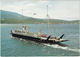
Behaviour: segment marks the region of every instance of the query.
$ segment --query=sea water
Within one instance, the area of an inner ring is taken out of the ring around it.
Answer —
[[[1,24],[1,56],[79,56],[80,49],[79,44],[79,25],[77,24],[54,24],[56,25],[52,24],[49,24],[49,30],[46,24]],[[65,34],[63,38],[66,39],[70,40],[68,41],[61,43],[65,45],[52,44],[54,45],[39,43],[37,43],[33,41],[29,41],[27,40],[15,38],[11,36],[10,31],[13,30],[17,29],[22,30],[22,25],[25,25],[29,27],[29,32],[38,33],[39,33],[40,29],[41,29],[42,32],[47,35],[56,36],[60,37],[62,34]]]

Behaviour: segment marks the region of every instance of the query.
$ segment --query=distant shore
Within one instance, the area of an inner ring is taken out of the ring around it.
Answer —
[[[48,24],[46,23],[0,23],[1,24]],[[80,23],[48,23],[51,24],[80,24]]]

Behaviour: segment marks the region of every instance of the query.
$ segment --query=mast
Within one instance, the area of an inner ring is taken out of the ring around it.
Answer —
[[[50,28],[49,23],[50,25],[49,21],[50,17],[48,14],[48,4],[47,7],[47,16],[46,17],[48,20],[47,19],[48,23],[47,25],[48,31],[49,36],[51,33],[50,32]]]
[[[23,22],[23,8],[22,10],[22,24]]]
[[[51,19],[48,13],[48,4],[47,6],[47,14],[46,18],[48,19],[47,22],[48,20],[47,26],[48,30],[48,34],[51,35],[50,28],[50,23],[49,19]],[[55,26],[53,26],[54,28],[54,37],[55,35]]]
[[[51,19],[48,13],[48,4],[47,7],[47,14],[46,18],[49,19]]]
[[[48,15],[48,4],[47,6],[47,17]]]

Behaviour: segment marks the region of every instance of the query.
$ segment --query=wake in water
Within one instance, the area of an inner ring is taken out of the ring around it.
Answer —
[[[59,48],[65,50],[74,51],[75,52],[79,52],[80,54],[80,49],[74,49],[70,48],[66,45],[62,44],[54,44],[52,45],[48,44],[44,44],[44,45],[54,48]],[[20,38],[20,40],[27,41],[24,39]],[[33,42],[35,43],[34,40]]]
[[[52,45],[48,44],[44,44],[44,45],[49,46],[53,48],[59,48],[65,50],[73,51],[76,52],[80,52],[80,49],[73,49],[66,46],[64,46],[64,47],[57,44]]]

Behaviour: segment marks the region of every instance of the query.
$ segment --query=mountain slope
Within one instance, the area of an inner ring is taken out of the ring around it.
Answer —
[[[30,17],[24,16],[23,17],[23,21],[22,19],[22,15],[18,14],[19,13],[12,12],[1,10],[0,9],[1,13],[1,23],[9,23],[7,24],[12,23],[12,24],[17,23],[21,23],[30,24],[43,23],[47,23],[49,21],[46,19],[41,19],[37,18],[39,19]],[[53,24],[58,24],[62,23],[67,24],[65,23],[72,24],[70,23],[75,24],[73,23],[79,24],[79,20],[72,21],[68,21],[55,19],[49,19],[50,23]]]
[[[0,9],[1,14],[1,18],[4,19],[22,19],[22,15],[21,15],[17,13],[7,11],[1,10]],[[25,19],[31,18],[29,17],[23,16],[24,20]]]

